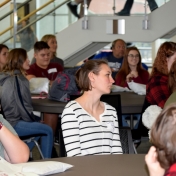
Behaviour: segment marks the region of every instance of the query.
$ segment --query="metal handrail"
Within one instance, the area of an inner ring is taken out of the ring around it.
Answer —
[[[0,18],[0,21],[14,12],[13,11],[12,9],[11,11],[7,13],[3,16]],[[18,6],[17,9],[19,9],[26,4],[31,1],[33,0],[28,0]]]
[[[1,7],[8,3],[9,2],[11,1],[9,0],[7,0],[3,2],[0,4],[0,8]]]
[[[60,4],[45,14],[43,15],[39,18],[30,23],[16,33],[17,34],[18,34],[22,31],[30,26],[38,21],[46,16],[54,11],[58,8],[65,4],[66,3],[70,1],[71,0],[66,0]],[[13,37],[13,35],[12,35],[6,39],[0,43],[4,43]]]
[[[34,14],[48,5],[53,2],[54,2],[54,0],[50,0],[50,1],[46,3],[37,9],[33,11],[29,14],[27,15],[23,18],[16,23],[19,24],[23,21],[27,19]],[[0,34],[1,35],[5,33],[14,27],[12,26],[9,27],[2,32]]]

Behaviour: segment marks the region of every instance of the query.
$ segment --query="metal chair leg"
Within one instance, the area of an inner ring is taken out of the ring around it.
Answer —
[[[42,158],[43,160],[44,158],[44,157],[39,145],[37,141],[36,140],[32,140],[36,145],[39,151]]]

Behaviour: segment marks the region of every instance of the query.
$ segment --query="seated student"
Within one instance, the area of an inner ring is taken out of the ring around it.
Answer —
[[[126,44],[124,40],[120,39],[119,39],[112,41],[112,52],[102,52],[96,55],[95,56],[93,59],[106,59],[108,62],[108,64],[112,71],[112,76],[115,80],[115,76],[119,70],[123,61],[123,59],[125,52],[126,48]]]
[[[17,48],[10,51],[9,55],[7,59],[7,63],[0,74],[0,86],[2,86],[1,97],[1,105],[3,110],[4,116],[7,120],[13,127],[19,136],[37,135],[40,136],[41,134],[41,149],[43,154],[45,158],[51,158],[51,153],[53,145],[53,134],[52,130],[49,126],[39,122],[36,122],[36,120],[40,120],[40,118],[36,118],[33,114],[33,109],[31,101],[31,96],[29,88],[29,82],[24,75],[29,68],[29,61],[27,57],[27,51],[21,48]],[[28,144],[31,151],[34,146],[34,143],[32,142]],[[36,136],[36,140],[40,139]]]
[[[160,47],[157,53],[156,59],[154,61],[150,78],[147,84],[146,91],[146,98],[147,102],[151,105],[156,105],[162,108],[163,108],[166,101],[170,95],[172,93],[169,91],[168,84],[168,74],[172,65],[172,64],[176,59],[176,43],[172,42],[164,42]]]
[[[139,50],[135,47],[130,47],[126,49],[126,52],[124,56],[123,63],[121,68],[117,74],[115,80],[115,84],[120,86],[123,87],[128,87],[128,84],[126,83],[133,81],[137,83],[144,84],[146,85],[148,81],[149,77],[149,73],[142,67],[141,62],[141,58],[142,60]]]
[[[139,50],[135,47],[130,47],[126,49],[126,54],[125,52],[123,63],[121,68],[117,74],[115,80],[115,84],[122,87],[128,87],[128,82],[134,81],[134,82],[142,84],[147,84],[149,78],[149,74],[147,70],[143,69],[142,65],[141,64],[141,56]],[[127,117],[129,117],[129,115],[124,115],[123,114],[122,119],[123,126],[128,126],[128,124],[126,122]],[[135,130],[138,126],[139,121],[140,117],[140,114],[135,114],[134,116],[137,118],[138,122],[135,126]]]
[[[2,70],[2,67],[6,64],[7,58],[9,51],[8,47],[6,45],[2,44],[0,44],[0,70]]]
[[[115,78],[115,77],[121,67],[123,60],[124,56],[127,46],[124,40],[120,39],[117,39],[112,42],[112,47],[111,45],[112,52],[100,52],[99,54],[95,55],[93,59],[106,59],[108,61],[108,65],[109,65],[112,71],[112,76],[114,80]],[[144,64],[142,63],[143,68],[147,70],[148,70],[148,67]]]
[[[117,116],[116,110],[112,107],[106,103],[100,101],[100,97],[104,94],[110,93],[111,87],[114,82],[111,75],[112,73],[110,68],[105,60],[89,60],[77,71],[76,76],[76,80],[80,89],[84,92],[82,96],[78,98],[74,101],[70,101],[65,107],[64,112],[63,110],[61,121],[64,141],[66,149],[67,155],[68,156],[96,155],[103,154],[117,154],[122,153],[121,143],[120,141],[118,125]]]
[[[36,42],[34,46],[34,56],[36,59],[36,63],[35,63],[31,65],[29,70],[27,70],[27,76],[26,76],[28,80],[35,77],[45,77],[49,79],[50,80],[50,84],[52,84],[58,73],[58,72],[63,71],[63,67],[60,64],[56,63],[50,63],[50,53],[48,44],[42,41],[38,42]],[[58,115],[56,114],[52,114],[44,113],[44,123],[48,125],[53,129],[53,133],[55,134],[58,120]]]
[[[51,34],[46,34],[48,35],[44,35],[41,40],[42,41],[46,42],[50,48],[49,47],[50,53],[50,58],[51,58],[50,62],[53,63],[58,63],[63,67],[64,67],[64,63],[63,60],[57,57],[56,58],[57,43],[56,36]],[[32,64],[36,62],[36,60],[34,57],[31,63]]]
[[[175,176],[176,174],[176,127],[175,129],[176,123],[176,105],[175,103],[173,104],[169,104],[171,105],[163,109],[159,116],[157,118],[155,122],[152,126],[150,135],[151,137],[151,141],[153,145],[150,149],[148,153],[145,158],[145,160],[149,170],[150,176]]]
[[[29,149],[27,145],[21,140],[20,140],[15,131],[9,123],[4,119],[2,115],[0,115],[0,156],[9,162],[14,164],[16,163],[20,163],[27,162],[29,158]]]

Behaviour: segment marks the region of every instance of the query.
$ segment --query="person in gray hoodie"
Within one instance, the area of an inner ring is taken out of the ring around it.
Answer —
[[[13,127],[19,136],[38,135],[35,140],[38,140],[41,134],[41,149],[43,154],[45,158],[51,158],[51,154],[53,145],[53,134],[52,130],[49,126],[44,124],[40,122],[40,118],[35,116],[33,113],[33,109],[31,101],[31,96],[29,88],[29,83],[25,76],[25,72],[29,69],[29,61],[27,57],[27,51],[21,48],[17,48],[10,51],[6,64],[3,68],[2,72],[0,74],[0,83],[1,89],[0,94],[1,102],[1,106],[4,117]],[[34,143],[28,143],[28,145],[31,151],[34,146]]]

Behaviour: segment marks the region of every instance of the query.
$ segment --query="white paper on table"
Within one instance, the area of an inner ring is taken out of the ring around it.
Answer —
[[[146,95],[146,85],[133,82],[134,81],[132,81],[128,83],[129,88],[135,92],[136,93],[140,95]]]
[[[63,172],[68,169],[74,166],[71,165],[66,163],[65,163],[54,161],[49,161],[35,162],[31,162],[16,164],[12,164],[8,162],[1,157],[0,158],[0,176],[41,176],[53,174]]]
[[[112,85],[111,90],[113,92],[126,92],[124,91],[128,92],[132,92],[132,90],[131,90],[126,87],[125,88],[120,86],[114,85]]]

